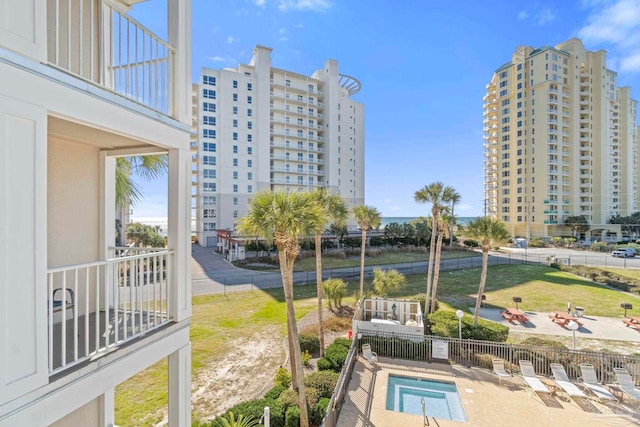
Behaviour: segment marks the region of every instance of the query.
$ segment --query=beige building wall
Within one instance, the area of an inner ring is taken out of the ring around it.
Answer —
[[[606,67],[606,51],[590,52],[585,50],[580,40],[572,39],[555,47],[518,47],[509,61],[497,69],[488,85],[484,101],[485,194],[487,213],[505,222],[512,236],[535,237],[570,235],[572,230],[563,225],[567,217],[585,215],[592,229],[586,238],[612,240],[621,238],[619,227],[606,224],[613,215],[625,216],[638,211],[638,191],[637,160],[639,148],[637,133],[637,102],[631,98],[631,88],[618,88],[616,84],[617,74]]]

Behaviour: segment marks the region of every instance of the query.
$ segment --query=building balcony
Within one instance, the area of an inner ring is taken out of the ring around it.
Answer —
[[[134,248],[116,248],[114,258],[92,263],[49,269],[48,274],[48,297],[49,373],[55,374],[88,360],[97,358],[170,322],[167,307],[172,304],[171,297],[173,285],[168,270],[173,252],[166,250]]]
[[[66,0],[51,0],[47,3],[48,25],[48,60],[51,65],[68,73],[167,115],[177,118],[177,106],[174,97],[178,92],[175,88],[184,83],[176,81],[175,60],[176,48],[165,41],[127,14],[123,6],[114,1],[106,0],[70,2]]]
[[[546,225],[551,225],[558,224],[558,221],[556,220],[545,220],[544,223]]]

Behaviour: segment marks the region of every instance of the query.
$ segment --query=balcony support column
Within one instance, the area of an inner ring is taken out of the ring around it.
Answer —
[[[169,110],[169,114],[179,121],[191,125],[191,85],[187,83],[191,81],[191,0],[168,0],[168,43],[175,49],[170,66],[173,71],[170,83]]]
[[[191,426],[191,343],[170,354],[168,358],[168,379],[169,383],[168,402],[168,426],[182,426],[187,427]]]
[[[110,388],[110,389],[104,392],[99,398],[99,406],[100,410],[99,419],[99,426],[104,427],[110,427],[115,425],[115,407],[114,388]]]

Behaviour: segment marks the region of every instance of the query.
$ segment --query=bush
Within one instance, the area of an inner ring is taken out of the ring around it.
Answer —
[[[374,288],[376,295],[386,298],[389,293],[398,291],[406,286],[406,279],[404,275],[393,269],[385,271],[375,267],[373,282]]]
[[[292,389],[288,389],[283,391],[277,399],[277,402],[281,404],[285,411],[292,406],[298,406],[298,402],[299,398],[298,393]]]
[[[477,326],[473,327],[473,317],[469,315],[465,315],[462,319],[462,338],[490,341],[504,342],[508,339],[509,328],[501,324],[483,319],[479,318]],[[437,311],[429,316],[430,328],[431,335],[458,338],[458,319],[453,311]]]
[[[337,338],[333,341],[332,345],[339,345],[344,347],[348,349],[350,349],[352,342],[350,339],[340,337],[342,338]]]
[[[348,355],[349,349],[339,344],[330,344],[325,350],[325,358],[332,360],[335,365],[335,369],[338,373],[341,370]]]
[[[283,391],[287,390],[287,388],[280,384],[278,384],[265,393],[264,398],[267,399],[271,399],[275,400],[281,395]]]
[[[265,406],[270,406],[271,423],[271,427],[284,427],[285,420],[284,409],[278,401],[270,399],[257,399],[240,403],[227,410],[221,417],[217,417],[211,424],[212,427],[223,427],[222,421],[218,418],[228,418],[230,412],[233,412],[237,416],[242,415],[246,417],[250,417],[258,421],[263,415]]]
[[[329,301],[329,308],[334,307],[340,307],[342,299],[346,294],[346,284],[342,279],[332,278],[324,281],[322,285],[323,291]]]
[[[299,340],[300,348],[302,352],[306,351],[312,354],[319,352],[320,344],[319,338],[315,333],[306,332],[299,334]]]
[[[278,368],[274,381],[275,384],[284,386],[286,388],[290,388],[292,379],[291,375],[287,369],[280,367],[282,368]]]
[[[477,241],[469,239],[467,239],[463,241],[464,246],[471,248],[475,248],[479,247],[479,243]]]
[[[543,248],[547,247],[547,244],[545,240],[541,238],[533,238],[528,242],[528,246],[532,248]]]
[[[311,362],[312,356],[307,350],[304,350],[301,354],[301,359],[304,366],[308,368],[311,366]]]
[[[300,409],[296,406],[292,406],[287,408],[285,416],[285,424],[284,422],[285,427],[300,427]]]
[[[320,425],[326,413],[330,402],[330,398],[321,397],[312,411],[312,417],[311,421],[316,425]]]
[[[317,360],[317,367],[318,371],[335,371],[336,367],[336,365],[332,360],[325,358],[327,357],[323,357]]]
[[[339,374],[335,372],[325,370],[312,373],[306,376],[305,377],[305,385],[317,391],[317,396],[320,398],[330,398],[336,386],[338,380]]]

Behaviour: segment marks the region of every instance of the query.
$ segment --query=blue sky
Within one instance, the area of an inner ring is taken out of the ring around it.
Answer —
[[[481,216],[483,209],[482,96],[494,70],[507,61],[518,45],[536,46],[555,45],[572,37],[580,37],[588,50],[607,49],[608,66],[618,72],[618,85],[632,85],[632,97],[640,99],[640,0],[527,1],[339,0],[192,0],[193,80],[197,80],[202,67],[223,68],[249,62],[255,44],[273,47],[272,66],[309,74],[321,67],[328,58],[338,59],[340,72],[359,78],[363,88],[354,98],[365,104],[366,204],[377,207],[386,216],[415,216],[428,214],[428,206],[415,204],[414,192],[433,181],[441,181],[456,188],[463,198],[455,213],[461,216]],[[165,35],[166,0],[157,0],[135,6],[132,15],[159,35]],[[135,216],[166,216],[166,193],[162,184],[143,184],[147,199],[133,210]]]

